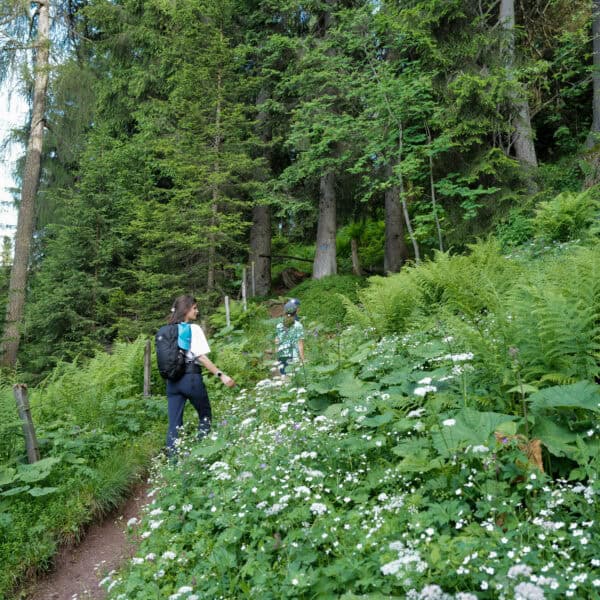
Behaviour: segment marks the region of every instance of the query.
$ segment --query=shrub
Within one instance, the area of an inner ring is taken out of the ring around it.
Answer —
[[[537,208],[533,223],[536,234],[549,241],[563,242],[574,239],[584,238],[591,234],[598,233],[598,221],[600,217],[600,204],[596,196],[597,192],[592,189],[581,193],[576,193],[567,191],[560,194],[553,199],[542,203]]]
[[[385,235],[385,222],[382,220],[376,220],[367,219],[366,221],[348,224],[337,231],[336,241],[338,260],[343,270],[351,271],[351,241],[353,237],[357,240],[358,248],[358,255],[362,267],[368,269],[382,269],[384,256],[384,245],[382,241]]]
[[[369,280],[369,286],[358,292],[360,307],[353,307],[350,299],[345,301],[349,322],[357,322],[366,327],[372,327],[380,334],[393,332],[400,333],[414,327],[417,320],[434,316],[443,308],[454,314],[459,313],[472,316],[479,315],[496,307],[499,299],[521,270],[520,265],[503,257],[498,243],[492,240],[470,246],[471,254],[467,256],[451,256],[446,253],[436,253],[435,258],[416,267],[405,267],[400,273],[387,277],[374,277]]]
[[[315,321],[331,329],[344,322],[346,309],[340,294],[352,301],[358,300],[358,290],[366,284],[366,279],[350,275],[335,275],[316,280],[307,280],[289,292],[290,297],[298,297],[301,301],[301,314],[305,322]]]

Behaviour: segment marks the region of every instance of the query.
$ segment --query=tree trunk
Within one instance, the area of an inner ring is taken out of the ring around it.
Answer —
[[[360,264],[359,256],[358,251],[358,243],[356,238],[351,238],[351,255],[353,275],[362,276],[362,270]]]
[[[3,366],[15,368],[21,333],[20,328],[24,309],[28,267],[35,216],[35,200],[40,179],[44,126],[44,117],[49,71],[49,31],[50,25],[49,0],[38,1],[39,9],[35,64],[35,74],[30,132],[27,147],[15,241],[14,259],[11,271],[5,326],[1,351],[2,355],[0,361]]]
[[[212,187],[212,196],[210,229],[208,237],[209,241],[208,256],[207,285],[207,289],[210,293],[215,287],[215,268],[217,239],[216,230],[218,222],[218,204],[220,196],[220,189],[218,181],[218,176],[220,169],[220,152],[222,139],[221,128],[222,92],[222,74],[220,70],[217,77],[217,102],[215,112],[215,135],[213,141],[213,145],[215,153],[215,160],[213,170],[214,181]]]
[[[335,184],[335,173],[329,172],[321,177],[320,184],[319,214],[315,257],[313,265],[313,278],[318,279],[337,273],[336,254],[336,207]]]
[[[590,132],[586,141],[586,147],[591,148],[597,144],[600,139],[600,0],[593,0],[593,17],[592,24],[593,46],[593,99],[592,103],[593,113],[593,120]]]
[[[515,129],[514,137],[515,153],[519,161],[526,166],[535,168],[538,166],[536,152],[532,132],[529,105],[527,100],[516,100],[515,105],[515,109],[517,112],[514,123]]]
[[[513,141],[517,158],[525,167],[537,167],[537,158],[533,138],[528,100],[521,97],[515,92],[512,99],[515,112]],[[514,0],[501,0],[500,9],[500,24],[505,32],[506,38],[505,52],[508,77],[513,78],[512,70],[515,56],[515,21]]]
[[[408,258],[408,249],[404,237],[404,223],[399,195],[399,188],[395,185],[385,190],[385,240],[384,263],[384,271],[393,273],[399,271]],[[393,173],[393,164],[388,164],[385,168],[385,174],[387,179],[391,178]]]
[[[433,140],[432,139],[431,132],[428,125],[426,123],[426,129],[427,133],[429,150],[428,155],[429,160],[430,190],[432,202],[432,206],[438,239],[439,250],[442,252],[444,251],[441,227],[438,211],[435,186],[433,165],[432,144]]]
[[[256,293],[260,296],[265,296],[269,294],[271,286],[271,214],[269,206],[259,204],[253,207],[252,221],[253,221],[250,233],[250,260],[255,263],[255,275]]]
[[[252,213],[252,225],[250,233],[250,259],[255,265],[255,277],[256,293],[260,296],[265,296],[269,294],[271,287],[271,237],[272,233],[271,222],[271,211],[270,206],[266,205],[255,204]],[[271,139],[271,130],[266,110],[259,109],[269,96],[267,89],[263,88],[258,95],[256,102],[259,111],[257,115],[256,130],[263,144],[263,152],[268,168],[271,169],[271,154],[267,147]],[[267,180],[268,174],[262,169],[257,178],[263,180]]]

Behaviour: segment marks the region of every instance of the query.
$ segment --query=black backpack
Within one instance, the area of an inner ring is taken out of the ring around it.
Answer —
[[[178,345],[178,323],[162,326],[157,332],[155,338],[155,343],[158,369],[162,377],[174,381],[179,380],[185,373],[186,359],[184,351]]]

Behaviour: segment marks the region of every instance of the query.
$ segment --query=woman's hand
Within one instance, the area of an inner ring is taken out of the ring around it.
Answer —
[[[220,378],[222,383],[226,386],[229,387],[234,387],[236,384],[234,380],[230,377],[227,375],[223,373]]]

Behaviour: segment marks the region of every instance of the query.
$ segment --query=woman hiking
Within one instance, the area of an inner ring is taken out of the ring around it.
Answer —
[[[291,300],[284,305],[284,316],[283,321],[277,324],[275,341],[277,348],[277,356],[280,375],[285,375],[287,366],[299,360],[304,364],[304,330],[303,326],[297,318],[297,310],[299,302]]]
[[[178,324],[178,345],[185,353],[186,358],[185,371],[182,377],[176,380],[167,379],[168,421],[167,446],[168,453],[172,455],[178,435],[178,431],[183,423],[183,414],[186,400],[189,400],[197,412],[199,417],[198,438],[204,437],[210,431],[211,419],[211,408],[207,392],[202,378],[201,365],[215,376],[227,387],[232,387],[236,384],[233,379],[221,371],[206,355],[211,351],[201,326],[191,323],[196,320],[198,313],[198,307],[195,299],[188,295],[182,295],[175,299],[168,322],[172,324]]]

